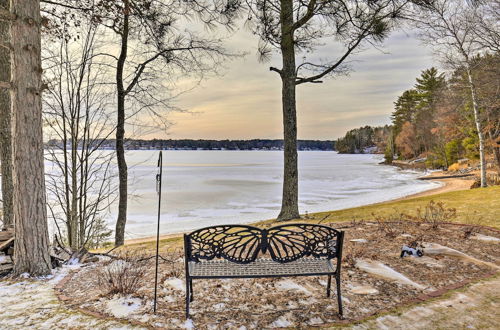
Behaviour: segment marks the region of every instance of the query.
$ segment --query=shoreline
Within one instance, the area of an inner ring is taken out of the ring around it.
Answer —
[[[434,179],[431,181],[436,181],[442,184],[440,187],[435,188],[421,192],[381,202],[370,204],[367,205],[378,205],[398,201],[434,195],[453,191],[468,190],[475,181],[465,178],[460,178],[454,177],[452,178],[446,178]],[[125,245],[131,245],[156,241],[156,236],[149,236],[147,237],[137,238],[125,240]],[[160,240],[179,237],[184,233],[179,231],[179,233],[175,233],[160,235]],[[438,172],[434,172],[428,175],[424,177],[429,179],[440,176],[444,173],[440,171]],[[251,224],[257,223],[265,220],[261,219],[250,223]]]
[[[454,191],[466,190],[470,189],[474,182],[474,180],[467,177],[458,177],[440,178],[432,179],[433,177],[437,177],[442,176],[443,172],[439,170],[438,172],[434,172],[424,177],[428,180],[440,182],[442,185],[439,187],[406,196],[390,200],[376,204],[381,204],[391,202],[409,199],[434,195]]]

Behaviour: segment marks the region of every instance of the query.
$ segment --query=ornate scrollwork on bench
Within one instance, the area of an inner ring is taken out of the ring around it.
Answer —
[[[228,278],[251,278],[297,276],[317,276],[324,275],[328,276],[326,291],[330,297],[331,277],[335,277],[337,285],[337,298],[339,309],[339,313],[342,317],[342,305],[340,287],[340,276],[343,238],[344,233],[323,225],[309,224],[286,224],[265,229],[244,225],[224,225],[202,228],[184,236],[186,283],[186,317],[189,317],[189,304],[193,299],[193,279]],[[338,259],[335,266],[330,261],[334,258]]]
[[[249,263],[255,261],[260,253],[268,253],[273,261],[284,263],[311,256],[316,258],[323,257],[330,259],[337,257],[337,240],[339,232],[332,228],[326,226],[310,224],[289,224],[272,227],[268,229],[261,229],[253,226],[237,225],[230,225],[207,227],[193,232],[187,236],[189,244],[187,256],[189,261],[211,260],[215,258],[222,258],[237,263]]]
[[[326,226],[307,224],[291,224],[272,227],[267,232],[267,249],[272,259],[278,262],[291,262],[303,257],[307,257],[312,256],[316,258],[323,257],[330,259],[337,256],[336,250],[337,239],[339,232],[331,228]]]
[[[190,246],[187,257],[191,261],[211,260],[215,258],[222,258],[237,263],[249,263],[255,261],[261,248],[262,236],[261,229],[255,227],[242,225],[223,225],[204,228],[193,232],[187,236],[189,240]]]

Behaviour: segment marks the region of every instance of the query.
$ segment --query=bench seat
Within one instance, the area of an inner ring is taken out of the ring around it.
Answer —
[[[202,228],[184,235],[185,268],[186,276],[186,318],[189,318],[189,304],[194,300],[193,280],[206,279],[251,278],[271,278],[301,276],[327,276],[326,295],[330,296],[332,276],[336,280],[337,298],[340,318],[342,318],[342,306],[340,276],[344,232],[336,230],[328,226],[318,224],[292,223],[265,228],[261,228],[245,225],[219,225]]]
[[[248,264],[238,264],[225,260],[215,260],[199,262],[190,262],[188,263],[190,277],[195,278],[246,278],[269,277],[302,276],[327,275],[335,274],[335,268],[330,259],[310,258],[303,258],[292,262],[282,263],[274,261],[271,259],[260,258]]]

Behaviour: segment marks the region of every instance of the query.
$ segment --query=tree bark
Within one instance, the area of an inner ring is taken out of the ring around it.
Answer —
[[[2,190],[2,206],[3,224],[4,228],[12,226],[14,222],[13,217],[13,192],[12,169],[12,120],[10,98],[10,93],[8,88],[0,88],[0,154]],[[11,69],[10,52],[7,46],[10,42],[10,20],[0,20],[0,41],[3,45],[0,45],[0,82],[10,83],[11,77]],[[0,0],[0,8],[10,12],[10,0]]]
[[[70,217],[70,226],[68,234],[69,244],[72,250],[77,250],[80,246],[79,239],[78,231],[79,233],[78,222],[78,214],[77,203],[78,199],[77,174],[78,168],[77,159],[78,135],[75,131],[77,130],[78,122],[78,116],[74,115],[71,119],[70,129],[71,141],[71,205],[71,209],[69,213]]]
[[[469,85],[473,107],[474,117],[478,136],[479,142],[480,163],[481,181],[481,187],[487,187],[486,164],[485,155],[484,138],[482,130],[482,127],[479,115],[479,110],[477,102],[476,91],[475,86],[469,64],[467,61],[466,67]]]
[[[300,218],[298,207],[298,164],[297,141],[296,94],[296,73],[294,35],[293,24],[293,0],[281,0],[281,39],[282,67],[281,75],[282,83],[282,104],[283,118],[284,140],[284,174],[282,200],[281,210],[277,220],[281,221]]]
[[[120,246],[124,244],[125,228],[127,217],[127,200],[128,196],[127,189],[127,183],[128,177],[124,146],[125,124],[125,103],[126,91],[124,85],[124,68],[128,50],[129,18],[129,4],[128,0],[124,0],[124,19],[121,37],[121,48],[119,58],[117,62],[116,80],[117,84],[117,118],[116,141],[116,147],[117,161],[119,173],[119,197],[118,214],[115,232],[115,246]]]
[[[11,0],[12,11],[15,16],[11,26],[12,46],[11,50],[12,70],[12,80],[11,97],[13,120],[13,150],[14,208],[15,230],[14,273],[19,274],[26,272],[34,276],[47,275],[51,273],[51,265],[50,261],[44,174],[44,167],[41,95],[42,91],[41,42],[40,27],[41,21],[39,0]]]

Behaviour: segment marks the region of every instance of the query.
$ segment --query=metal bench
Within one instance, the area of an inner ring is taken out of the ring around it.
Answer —
[[[193,299],[193,279],[250,278],[284,277],[291,276],[327,276],[327,282],[326,295],[330,296],[332,275],[336,280],[339,316],[343,317],[340,284],[340,278],[342,251],[344,232],[322,225],[308,224],[286,224],[265,229],[244,225],[222,225],[203,228],[184,235],[185,264],[186,280],[186,317],[189,317],[189,304]]]

